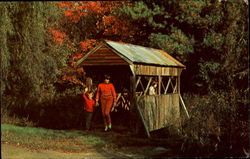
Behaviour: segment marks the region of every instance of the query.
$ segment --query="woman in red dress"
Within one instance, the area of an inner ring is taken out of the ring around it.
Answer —
[[[105,129],[103,130],[107,131],[111,130],[112,127],[110,113],[111,108],[116,105],[116,92],[113,84],[111,83],[110,82],[110,77],[109,75],[105,75],[104,78],[104,82],[99,84],[97,90],[96,98],[96,102],[97,104],[100,98],[100,100],[101,106],[104,123]]]

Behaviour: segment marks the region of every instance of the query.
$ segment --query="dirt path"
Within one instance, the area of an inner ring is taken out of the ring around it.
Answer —
[[[96,158],[101,159],[101,158],[105,159],[110,158],[139,158],[153,156],[162,153],[162,152],[158,151],[154,151],[158,149],[156,148],[149,147],[145,147],[129,148],[130,149],[125,148],[117,150],[107,150],[103,149],[99,150],[93,150],[88,152],[80,153],[65,153],[56,151],[48,150],[31,150],[27,148],[23,148],[23,147],[6,144],[1,144],[1,148],[2,158],[5,159],[57,159],[71,159],[92,158]],[[167,149],[163,152],[166,153],[168,151]]]

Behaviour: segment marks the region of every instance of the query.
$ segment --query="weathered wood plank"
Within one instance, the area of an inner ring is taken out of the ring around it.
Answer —
[[[90,56],[89,55],[88,60],[118,60],[125,61],[121,59],[122,58],[107,55],[102,55],[104,56]]]
[[[84,64],[93,64],[106,63],[116,63],[127,64],[123,61],[119,60],[90,60]]]
[[[162,94],[161,93],[161,86],[162,78],[159,74],[158,79],[158,95]]]
[[[150,137],[150,134],[149,129],[146,123],[145,122],[143,115],[139,106],[136,104],[137,110],[138,108],[139,115],[142,121],[146,131],[148,137]]]
[[[108,65],[106,66],[119,65],[124,65],[125,66],[129,64],[123,63],[114,63],[108,62],[110,63],[94,63],[96,64],[90,63],[82,64],[82,66],[103,66]]]
[[[148,100],[147,98],[147,102],[150,102],[151,104],[151,110],[152,110],[151,114],[153,114],[149,117],[151,117],[152,125],[150,125],[151,127],[151,131],[155,129],[157,129],[157,111],[155,99],[155,96],[147,96]]]
[[[138,105],[142,111],[141,110],[143,118],[144,116],[145,123],[147,126],[149,131],[151,131],[159,129],[164,127],[167,125],[172,125],[179,126],[179,122],[180,118],[178,117],[180,116],[179,109],[179,99],[178,94],[168,94],[166,95],[146,96],[142,95],[144,96],[137,97],[138,101]]]
[[[160,127],[164,126],[165,123],[164,118],[164,110],[166,105],[166,101],[164,100],[163,96],[160,96],[160,100],[158,101],[162,102],[161,106],[159,103],[160,110],[159,112],[160,114]]]
[[[171,76],[178,76],[179,73],[179,69],[183,69],[183,68],[167,67],[156,66],[144,65],[136,64],[138,65],[135,65],[137,69],[136,70],[136,75],[154,75]]]

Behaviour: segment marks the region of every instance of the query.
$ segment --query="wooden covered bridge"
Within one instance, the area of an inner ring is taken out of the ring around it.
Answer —
[[[188,114],[180,94],[180,75],[185,66],[169,55],[169,54],[162,50],[145,47],[124,43],[105,40],[93,49],[77,62],[78,66],[83,67],[87,74],[89,76],[95,80],[98,79],[100,83],[103,75],[107,73],[111,75],[112,81],[117,91],[118,97],[118,105],[135,112],[144,125],[148,137],[150,137],[150,132],[164,127],[168,125],[180,126],[180,105],[182,104],[188,116]],[[148,95],[149,87],[152,81],[157,81],[158,85],[156,95]]]

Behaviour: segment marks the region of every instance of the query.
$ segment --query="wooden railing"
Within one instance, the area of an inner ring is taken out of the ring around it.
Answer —
[[[111,112],[117,112],[118,108],[121,108],[126,110],[130,110],[130,102],[128,93],[117,93],[117,102],[115,107],[112,107]]]

